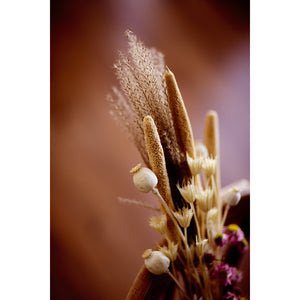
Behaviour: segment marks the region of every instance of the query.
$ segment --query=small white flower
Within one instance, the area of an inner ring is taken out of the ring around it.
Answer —
[[[133,174],[133,181],[136,187],[142,192],[147,193],[153,190],[159,181],[153,171],[147,168],[143,167],[142,168],[140,163],[129,172]]]
[[[213,190],[209,189],[205,189],[207,190],[199,191],[196,195],[196,200],[199,205],[200,209],[204,212],[208,212],[212,207],[213,194]]]
[[[170,264],[170,259],[160,251],[153,251],[149,249],[144,252],[143,257],[145,259],[144,263],[149,272],[153,273],[151,274],[159,275],[167,272]]]
[[[191,158],[187,153],[187,162],[192,175],[193,176],[195,176],[199,174],[201,170],[202,166],[202,163],[203,159],[201,158],[197,158],[195,159]]]
[[[216,208],[211,208],[207,213],[206,219],[206,223],[208,231],[212,232],[213,234],[214,235],[215,235],[217,231],[218,213],[218,209]]]
[[[210,177],[210,176],[215,174],[216,170],[216,159],[209,158],[205,158],[207,159],[204,159],[202,164],[202,168],[208,177]]]
[[[177,187],[180,192],[180,193],[184,199],[187,203],[193,203],[195,200],[195,196],[197,192],[197,189],[193,182],[191,183],[186,185],[181,188],[178,184]]]
[[[185,207],[183,209],[173,213],[174,215],[174,216],[180,225],[180,226],[184,228],[188,228],[190,226],[191,220],[193,216],[193,212],[192,209],[189,209]]]
[[[178,253],[178,244],[176,244],[171,241],[171,242],[168,243],[168,247],[164,246],[163,247],[159,247],[159,250],[165,255],[172,261],[175,261],[177,257]]]
[[[207,214],[207,221],[209,221],[216,222],[218,218],[218,210],[217,208],[213,208],[209,210]]]
[[[207,242],[208,244],[208,239],[203,239],[205,240],[200,241],[202,242],[196,241],[196,252],[197,256],[200,256],[204,254],[204,250],[206,246]]]
[[[154,216],[150,218],[149,225],[159,233],[163,235],[164,234],[166,233],[167,229],[167,216],[164,214],[160,215],[162,216]]]

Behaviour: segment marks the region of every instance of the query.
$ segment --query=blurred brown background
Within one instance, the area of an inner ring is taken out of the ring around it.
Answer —
[[[127,48],[127,42],[123,32],[129,28],[149,47],[154,47],[165,54],[166,63],[175,74],[189,113],[195,137],[202,138],[205,113],[210,109],[217,110],[220,122],[222,186],[244,177],[249,180],[249,1],[202,1],[114,0],[110,1],[52,0],[51,5],[51,299],[124,299],[135,276],[143,262],[141,255],[145,249],[154,247],[161,237],[148,226],[148,219],[153,213],[144,209],[121,204],[117,200],[118,196],[144,200],[150,203],[155,201],[154,196],[140,193],[133,186],[129,170],[141,161],[139,154],[110,117],[106,94],[110,92],[111,86],[117,84],[112,67],[117,57],[117,50]]]

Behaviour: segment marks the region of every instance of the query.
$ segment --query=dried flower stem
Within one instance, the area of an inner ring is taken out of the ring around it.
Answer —
[[[162,197],[159,192],[155,187],[153,190],[153,193],[159,198],[160,202],[172,221],[179,235],[185,246],[186,255],[187,261],[187,267],[193,272],[197,275],[198,275],[197,271],[194,266],[191,251],[188,243],[187,236],[186,228],[184,228],[185,232],[184,236],[172,212]],[[198,283],[200,283],[200,279],[199,278]]]
[[[199,223],[196,211],[194,204],[195,203],[190,203],[191,208],[192,208],[195,221],[196,225],[198,238],[199,242],[201,242],[201,232]]]
[[[185,295],[186,293],[184,289],[174,275],[169,271],[167,273],[174,281],[179,288],[181,292],[182,292],[185,297],[186,299],[187,297]]]
[[[140,201],[134,199],[130,199],[126,198],[118,197],[118,200],[121,202],[135,205],[150,209],[154,210],[155,211],[159,211],[161,210],[157,207],[155,207],[151,205],[146,204]]]
[[[221,227],[223,227],[225,223],[228,213],[230,209],[230,205],[228,204],[226,204],[223,216],[221,222]]]
[[[219,192],[221,184],[220,175],[220,157],[219,134],[219,130],[218,117],[216,112],[214,111],[209,111],[206,116],[205,122],[204,135],[204,141],[205,145],[207,148],[209,156],[211,156],[217,160],[217,166],[214,178],[216,186],[216,194],[213,201],[213,207],[217,207],[220,213],[219,216],[219,223],[220,225],[221,217],[221,202],[219,199],[218,190]]]
[[[159,192],[158,189],[154,188],[153,191],[153,192],[159,199],[159,201],[163,209],[168,215],[172,221],[181,239],[184,243],[186,248],[188,249],[189,247],[187,242],[176,220],[172,212],[163,198]],[[177,238],[176,239],[177,241]]]

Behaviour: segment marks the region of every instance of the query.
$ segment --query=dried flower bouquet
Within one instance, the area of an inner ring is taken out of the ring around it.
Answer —
[[[204,130],[204,143],[194,141],[189,118],[173,73],[165,65],[163,55],[154,49],[147,49],[130,31],[126,31],[130,46],[128,56],[120,52],[118,62],[114,65],[122,90],[113,87],[113,95],[107,96],[112,108],[111,114],[126,132],[141,154],[145,167],[139,164],[131,170],[135,186],[142,192],[151,192],[156,195],[160,206],[160,215],[151,217],[149,225],[162,235],[163,239],[158,247],[146,250],[143,255],[145,263],[135,280],[126,299],[191,299],[195,300],[230,299],[243,299],[243,294],[238,285],[242,275],[237,266],[240,257],[249,248],[241,227],[235,224],[224,225],[230,208],[238,204],[243,194],[247,193],[249,186],[243,181],[221,190],[220,174],[218,115],[213,111],[207,112]],[[122,200],[147,207],[141,201]]]

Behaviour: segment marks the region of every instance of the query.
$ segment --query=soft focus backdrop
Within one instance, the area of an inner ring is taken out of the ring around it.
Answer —
[[[175,74],[191,120],[195,138],[202,138],[205,113],[212,108],[219,113],[221,144],[221,166],[222,186],[242,178],[249,179],[249,51],[249,1],[191,1],[125,0],[100,1],[66,0],[51,0],[51,299],[124,299],[135,276],[143,262],[141,255],[145,249],[154,247],[161,237],[147,225],[152,212],[141,208],[118,203],[117,196],[144,200],[148,203],[154,203],[154,196],[140,193],[134,187],[129,170],[141,161],[139,154],[110,117],[106,95],[113,85],[117,85],[112,66],[117,57],[117,50],[128,48],[124,31],[129,28],[149,47],[154,47],[164,53],[167,65]]]

